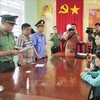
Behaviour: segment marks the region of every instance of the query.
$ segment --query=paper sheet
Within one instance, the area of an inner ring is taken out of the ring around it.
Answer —
[[[33,48],[33,46],[28,46],[23,48],[18,52],[23,52],[29,49]]]
[[[31,62],[31,64],[36,64],[36,62]]]
[[[36,64],[35,68],[36,67],[44,67],[45,64]]]
[[[0,92],[5,88],[2,86],[0,86]]]
[[[91,56],[95,57],[95,54],[88,54]]]

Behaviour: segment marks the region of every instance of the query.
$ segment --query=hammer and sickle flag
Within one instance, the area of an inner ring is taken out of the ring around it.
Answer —
[[[83,21],[84,17],[83,19],[84,15],[83,17],[84,11],[84,9],[83,11],[84,7],[84,0],[55,0],[56,2],[56,25],[59,29],[59,31],[62,35],[64,33],[66,29],[66,25],[69,24],[74,23],[78,26],[77,28],[79,35],[80,33],[81,40],[80,38],[81,42],[83,39],[83,35],[84,37],[83,32],[84,34],[83,29],[83,24],[84,26]],[[64,40],[61,40],[61,47],[60,45],[62,52],[65,52]],[[99,14],[98,15],[99,17]]]
[[[77,8],[75,4],[73,8],[69,8],[72,10],[72,16],[74,14],[78,14],[78,10],[81,8]]]
[[[59,15],[61,13],[66,14],[64,13],[68,13],[69,8],[67,4],[65,4],[60,7]]]

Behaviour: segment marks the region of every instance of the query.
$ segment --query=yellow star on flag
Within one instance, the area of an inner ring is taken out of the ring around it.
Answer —
[[[81,8],[77,8],[75,4],[73,8],[69,8],[72,10],[72,16],[74,14],[78,14],[78,10]]]

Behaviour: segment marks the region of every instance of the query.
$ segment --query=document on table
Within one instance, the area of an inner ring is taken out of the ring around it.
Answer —
[[[29,64],[36,64],[36,62],[32,62]]]
[[[2,86],[0,86],[0,92],[5,88]]]
[[[95,57],[95,54],[88,54],[91,56]]]
[[[35,46],[28,46],[23,48],[18,52],[23,52],[34,47]]]
[[[44,67],[45,64],[36,64],[35,68],[36,67]]]

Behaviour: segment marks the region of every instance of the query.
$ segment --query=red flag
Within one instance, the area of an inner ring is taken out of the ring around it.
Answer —
[[[69,24],[75,23],[77,25],[77,29],[81,37],[81,40],[83,40],[83,0],[56,0],[56,23],[58,27],[59,31],[59,32],[63,34],[64,31],[65,33],[66,29],[66,25]]]

